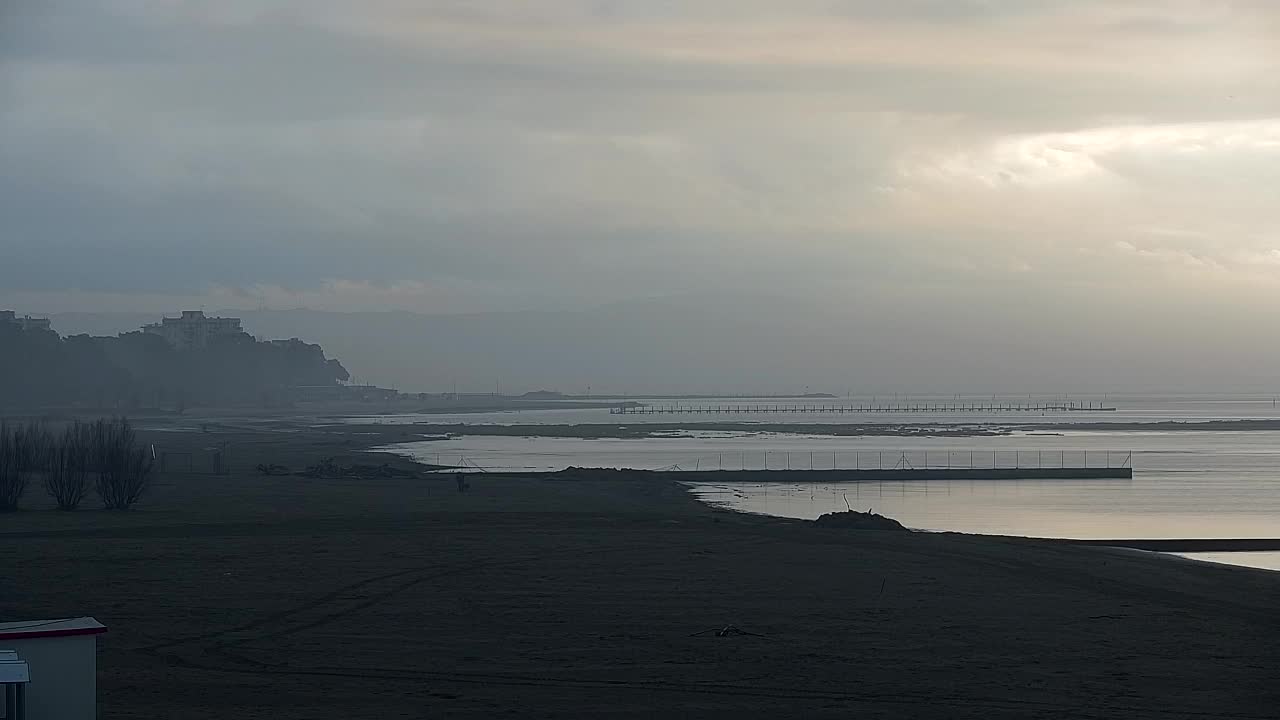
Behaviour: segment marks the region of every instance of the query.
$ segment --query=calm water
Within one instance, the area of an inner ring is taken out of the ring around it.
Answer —
[[[1280,571],[1280,552],[1235,552],[1231,553],[1217,552],[1209,553],[1176,553],[1177,555],[1191,559],[1222,564],[1245,566],[1276,571]]]
[[[423,460],[490,470],[554,470],[569,466],[692,469],[821,469],[909,465],[915,467],[992,467],[1121,464],[1132,450],[1133,480],[1021,480],[785,484],[733,483],[696,485],[693,491],[705,501],[742,511],[810,519],[848,506],[883,513],[917,529],[1074,538],[1145,538],[1280,537],[1280,432],[1079,430],[1057,434],[1019,433],[1010,436],[954,438],[835,437],[769,432],[730,433],[698,431],[697,422],[741,416],[626,416],[626,421],[688,424],[690,429],[655,438],[589,440],[565,438],[462,436],[446,440],[402,444],[385,448]],[[1045,417],[1065,421],[1201,420],[1280,417],[1270,399],[1182,398],[1127,404],[1109,397],[1123,410],[1116,413],[1058,413]],[[383,418],[388,421],[547,424],[620,421],[603,410],[556,410],[540,412]],[[761,415],[763,422],[813,422],[910,421],[903,416],[806,415]],[[1189,554],[1192,558],[1280,569],[1280,553]],[[975,422],[971,416],[921,417],[920,421]],[[1001,415],[992,420],[1042,422],[1043,418]]]

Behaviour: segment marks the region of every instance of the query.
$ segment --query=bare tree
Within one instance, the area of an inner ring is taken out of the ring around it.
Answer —
[[[91,459],[98,472],[95,489],[105,508],[119,510],[128,510],[148,489],[154,462],[149,449],[139,444],[136,433],[127,419],[109,420],[98,420],[92,427],[92,446]]]
[[[12,511],[18,508],[20,500],[32,478],[47,471],[52,442],[48,429],[40,423],[16,424],[0,423],[0,511]]]
[[[11,511],[17,509],[19,501],[25,488],[21,474],[18,470],[18,452],[17,447],[16,428],[5,421],[0,421],[0,511]]]
[[[89,477],[94,467],[90,456],[93,436],[93,426],[76,422],[65,429],[50,452],[48,466],[44,479],[45,490],[57,503],[59,509],[68,511],[76,509],[90,489]]]

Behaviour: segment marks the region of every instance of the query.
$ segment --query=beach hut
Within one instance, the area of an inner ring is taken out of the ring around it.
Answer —
[[[77,618],[0,623],[0,684],[14,699],[12,706],[6,706],[5,720],[10,720],[10,707],[13,720],[94,720],[96,716],[96,636],[106,631],[106,627],[90,617]],[[4,673],[25,680],[6,681]]]

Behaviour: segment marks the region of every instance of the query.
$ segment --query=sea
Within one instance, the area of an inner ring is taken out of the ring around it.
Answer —
[[[1251,395],[1106,395],[1056,396],[868,396],[844,398],[729,398],[637,399],[650,406],[679,407],[686,411],[660,414],[617,415],[604,408],[558,408],[485,413],[388,415],[346,418],[352,423],[527,425],[615,424],[635,428],[660,422],[664,429],[646,437],[589,439],[540,436],[537,426],[517,437],[456,433],[442,439],[423,426],[423,439],[380,448],[431,463],[464,467],[474,472],[562,469],[569,466],[688,470],[978,467],[1131,466],[1133,479],[1047,480],[995,480],[777,483],[691,483],[691,491],[707,503],[739,511],[804,519],[848,508],[885,514],[917,530],[1085,539],[1188,538],[1280,538],[1280,429],[1238,429],[1231,421],[1275,421],[1280,428],[1280,405],[1274,397]],[[1007,434],[966,436],[893,435],[835,436],[808,425],[872,423],[935,429],[1000,428]],[[1116,408],[1106,412],[952,412],[944,408],[958,404],[1040,405],[1064,402]],[[1280,570],[1280,552],[1184,553],[1190,559]],[[830,410],[798,412],[686,412],[692,408],[784,409],[825,405]],[[849,412],[870,405],[902,408],[892,413]],[[1196,429],[1176,429],[1164,423],[1211,423]],[[705,427],[709,423],[747,425],[728,430]]]

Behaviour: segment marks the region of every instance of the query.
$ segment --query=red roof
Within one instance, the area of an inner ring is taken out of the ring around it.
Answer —
[[[95,635],[107,632],[107,628],[91,617],[48,620],[38,620],[0,623],[0,643],[7,640],[88,635]]]

